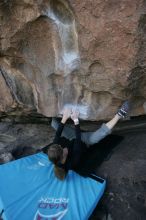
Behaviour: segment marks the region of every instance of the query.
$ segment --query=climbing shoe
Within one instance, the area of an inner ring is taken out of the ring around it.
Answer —
[[[117,113],[120,117],[125,118],[129,112],[130,110],[130,102],[129,101],[125,101],[119,109]]]

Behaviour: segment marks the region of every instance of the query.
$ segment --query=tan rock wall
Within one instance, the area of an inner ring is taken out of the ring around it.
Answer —
[[[1,69],[0,76],[0,101],[0,112],[10,112],[19,109],[22,113],[26,111],[34,111],[50,117],[60,113],[64,105],[69,104],[79,108],[81,113],[81,118],[95,120],[111,118],[116,111],[119,105],[126,99],[132,99],[134,107],[130,115],[136,115],[145,114],[146,98],[146,78],[145,69],[146,63],[145,59],[146,55],[146,39],[145,35],[146,7],[145,1],[139,0],[122,0],[118,1],[114,0],[87,0],[81,1],[77,0],[68,2],[67,0],[17,1],[19,0],[6,1],[2,0],[0,4],[0,37],[1,41],[0,52],[0,65]]]

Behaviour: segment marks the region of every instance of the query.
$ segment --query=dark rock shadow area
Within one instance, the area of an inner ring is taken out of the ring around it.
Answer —
[[[100,203],[95,210],[90,220],[101,220],[105,219],[112,220],[146,220],[146,135],[144,131],[125,134],[123,139],[113,153],[109,159],[109,160],[103,162],[100,167],[96,168],[96,173],[107,180],[107,188],[105,193]]]

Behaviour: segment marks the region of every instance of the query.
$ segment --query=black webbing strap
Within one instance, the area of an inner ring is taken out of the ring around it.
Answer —
[[[93,174],[90,174],[87,176],[101,183],[105,182],[103,181],[105,180]]]

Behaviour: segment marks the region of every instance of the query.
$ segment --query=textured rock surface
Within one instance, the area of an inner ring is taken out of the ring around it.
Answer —
[[[146,63],[145,59],[146,55],[146,39],[145,35],[146,5],[145,1],[141,0],[115,1],[117,0],[90,0],[80,1],[78,0],[67,2],[67,0],[40,0],[42,1],[13,0],[9,1],[1,0],[0,5],[0,37],[1,41],[0,48],[0,64],[1,68],[0,77],[0,112],[29,112],[36,111],[46,116],[52,116],[58,114],[65,104],[79,105],[81,112],[81,117],[86,119],[95,120],[110,118],[115,112],[118,106],[127,98],[132,98],[134,105],[134,109],[131,114],[136,115],[145,114],[146,110],[146,78],[145,69]]]
[[[29,118],[25,116],[21,117],[17,117],[9,118],[5,118],[1,119],[0,126],[0,154],[7,153],[12,153],[16,151],[14,150],[18,150],[20,152],[24,150],[22,149],[29,148],[34,148],[34,150],[36,150],[40,149],[44,146],[52,142],[53,135],[54,135],[53,129],[49,126],[49,120],[46,118],[33,117],[29,117]]]

